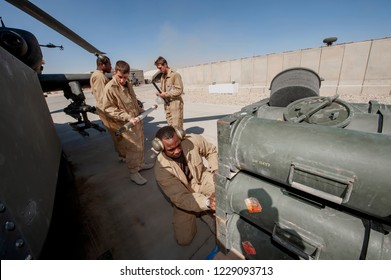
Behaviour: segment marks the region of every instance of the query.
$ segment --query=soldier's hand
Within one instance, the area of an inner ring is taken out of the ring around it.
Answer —
[[[140,122],[140,120],[137,116],[136,118],[131,118],[130,122],[134,125],[135,125]]]
[[[210,208],[215,211],[216,209],[216,201],[215,192],[213,192],[209,198],[210,202]]]
[[[166,98],[167,96],[167,92],[162,92],[158,95],[162,98]]]

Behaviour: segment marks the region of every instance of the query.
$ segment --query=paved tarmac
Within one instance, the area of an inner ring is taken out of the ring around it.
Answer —
[[[92,128],[86,130],[90,136],[83,137],[67,123],[76,121],[62,111],[70,102],[61,94],[49,94],[46,99],[57,131],[65,152],[72,167],[76,181],[76,194],[74,198],[78,205],[74,214],[80,222],[81,232],[79,238],[82,254],[75,257],[85,259],[106,259],[129,260],[133,259],[158,260],[169,259],[173,260],[204,259],[215,249],[215,235],[206,223],[202,219],[197,219],[197,235],[190,246],[178,246],[173,238],[172,219],[172,208],[169,201],[164,197],[154,178],[153,169],[142,171],[142,175],[148,179],[148,183],[143,186],[138,186],[130,180],[128,169],[124,163],[120,163],[114,150],[111,138],[107,132],[100,132]],[[187,133],[194,133],[201,134],[217,146],[217,120],[240,110],[242,106],[232,106],[201,103],[187,103],[185,94],[184,118],[185,117],[184,127]],[[159,105],[144,121],[146,142],[145,158],[147,162],[153,161],[151,146],[151,141],[159,127],[166,125],[163,106]],[[155,90],[152,85],[142,85],[134,88],[139,100],[143,102],[146,109],[155,104]],[[85,90],[86,104],[94,106],[96,102],[90,92]],[[97,115],[88,114],[88,118],[94,123],[104,127]]]

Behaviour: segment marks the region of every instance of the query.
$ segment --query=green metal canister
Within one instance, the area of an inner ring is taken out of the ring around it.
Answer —
[[[224,187],[226,191],[226,198],[229,202],[226,210],[228,219],[227,228],[228,236],[227,241],[235,243],[227,245],[240,251],[248,258],[269,258],[275,254],[275,258],[284,259],[287,255],[280,253],[282,247],[288,255],[295,255],[302,259],[391,259],[390,235],[386,234],[381,225],[354,215],[320,204],[288,191],[284,188],[270,181],[240,171],[233,179],[227,181]],[[266,232],[269,236],[268,256],[263,256],[266,252],[264,247],[267,241]],[[249,207],[248,201],[250,198],[253,203],[257,203],[259,207]],[[275,249],[272,243],[280,245]],[[253,249],[249,251],[247,247],[252,245]],[[239,220],[236,216],[240,216]]]
[[[339,204],[390,222],[391,212],[391,191],[390,178],[391,136],[350,130],[345,129],[312,125],[302,125],[288,122],[268,120],[250,116],[245,116],[236,120],[230,127],[229,139],[219,146],[220,161],[224,165],[228,165],[233,172],[244,170],[292,187],[335,203]]]

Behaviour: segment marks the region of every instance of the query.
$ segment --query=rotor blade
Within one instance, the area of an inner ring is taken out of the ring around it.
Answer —
[[[35,18],[49,27],[53,29],[84,49],[91,53],[96,54],[105,54],[102,52],[93,46],[85,40],[71,30],[67,27],[45,12],[30,2],[26,0],[4,0],[6,1],[23,11]]]

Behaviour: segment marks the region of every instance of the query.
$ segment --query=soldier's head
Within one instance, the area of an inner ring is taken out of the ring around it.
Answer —
[[[185,138],[185,131],[175,128],[171,126],[166,126],[161,128],[157,131],[156,136],[152,143],[155,150],[159,151],[163,151],[168,157],[175,158],[179,158],[182,153],[181,141]]]
[[[110,73],[112,68],[110,59],[106,56],[99,54],[97,54],[97,58],[96,62],[97,66],[97,69],[103,71],[105,73]]]
[[[168,68],[169,70],[168,64],[166,60],[166,59],[161,56],[160,56],[156,59],[155,64],[155,65],[163,74],[167,74],[168,72]]]
[[[130,67],[128,63],[124,61],[120,60],[119,60],[116,62],[114,74],[117,81],[119,83],[124,86],[128,80],[130,72]]]

